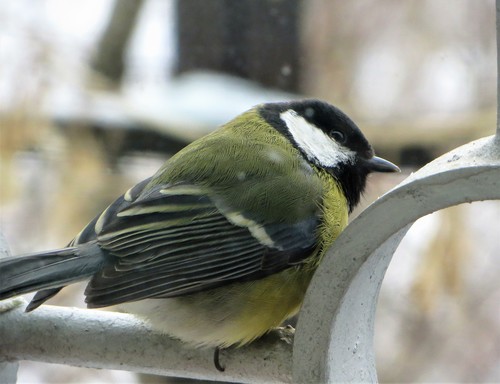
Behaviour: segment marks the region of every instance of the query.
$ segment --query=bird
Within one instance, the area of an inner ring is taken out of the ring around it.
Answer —
[[[99,214],[64,248],[9,258],[0,259],[0,300],[31,292],[37,292],[26,308],[27,313],[34,310],[69,284],[86,280],[85,301],[89,308],[116,307],[146,320],[152,327],[195,347],[239,347],[254,341],[298,313],[311,278],[327,251],[347,225],[349,215],[360,201],[370,172],[399,172],[397,165],[375,155],[372,147],[356,124],[338,108],[317,98],[260,104],[241,114],[211,133],[191,143],[167,160],[154,175],[129,189]]]

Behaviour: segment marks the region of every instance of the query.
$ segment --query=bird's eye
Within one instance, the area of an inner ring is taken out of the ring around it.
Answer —
[[[339,131],[331,131],[330,133],[330,137],[334,139],[336,141],[341,144],[344,144],[346,141],[346,137],[344,133]]]

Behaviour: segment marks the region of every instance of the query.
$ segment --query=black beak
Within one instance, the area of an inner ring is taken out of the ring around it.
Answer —
[[[399,172],[401,171],[399,167],[392,163],[382,158],[375,156],[372,157],[364,162],[365,166],[369,171],[370,172]]]

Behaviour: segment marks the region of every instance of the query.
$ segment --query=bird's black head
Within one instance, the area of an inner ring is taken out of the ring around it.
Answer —
[[[374,155],[373,149],[361,131],[347,115],[337,108],[325,102],[314,99],[287,102],[262,104],[259,108],[260,115],[270,124],[287,137],[308,161],[332,174],[341,185],[348,201],[350,211],[357,205],[365,188],[367,175],[371,172],[392,172],[399,171],[398,167],[391,163]]]

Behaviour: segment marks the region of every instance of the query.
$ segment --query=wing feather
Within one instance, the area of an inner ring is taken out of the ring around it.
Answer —
[[[99,307],[148,298],[173,297],[203,290],[237,281],[256,279],[290,267],[303,260],[314,251],[319,217],[313,215],[296,222],[271,222],[247,217],[233,208],[206,188],[188,183],[169,184],[157,185],[142,193],[136,189],[121,199],[119,204],[110,207],[97,221],[96,228],[98,241],[101,247],[109,252],[113,261],[92,278],[86,290],[86,301],[90,307]]]

